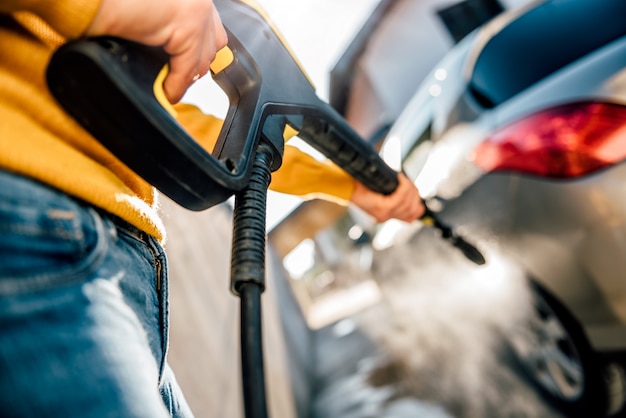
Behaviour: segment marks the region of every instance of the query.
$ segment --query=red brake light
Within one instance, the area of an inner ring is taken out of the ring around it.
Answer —
[[[550,177],[565,178],[581,176],[618,162],[626,158],[626,107],[612,104],[611,103],[578,103],[561,106],[536,113],[514,123],[496,132],[474,150],[473,162],[486,171],[509,170]]]

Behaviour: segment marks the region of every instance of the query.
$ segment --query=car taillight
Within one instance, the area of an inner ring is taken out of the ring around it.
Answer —
[[[471,158],[478,166],[487,171],[509,170],[549,177],[568,178],[584,175],[619,162],[626,157],[626,107],[613,104],[593,102],[570,104],[549,109],[526,117],[496,132],[476,148]]]

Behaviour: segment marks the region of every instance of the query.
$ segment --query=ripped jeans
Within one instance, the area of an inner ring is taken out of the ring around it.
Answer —
[[[120,220],[102,213],[53,189],[20,176],[0,171],[0,417],[97,417],[192,417],[189,408],[166,361],[168,330],[168,295],[166,258],[162,248],[153,238]]]

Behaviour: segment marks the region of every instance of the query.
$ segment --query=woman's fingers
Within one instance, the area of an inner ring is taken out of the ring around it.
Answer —
[[[173,38],[164,49],[171,55],[170,62],[170,72],[164,83],[164,90],[171,103],[178,103],[191,84],[209,72],[211,63],[214,59],[218,50],[227,45],[227,36],[216,9],[207,18],[206,24],[201,25],[202,30],[199,35],[192,38],[183,39]]]
[[[373,192],[360,183],[356,183],[354,192],[351,201],[373,217],[379,222],[383,222],[393,218],[407,222],[411,222],[420,218],[424,214],[424,209],[421,197],[417,188],[405,175],[399,174],[398,178],[399,182],[397,189],[391,195],[385,195]]]
[[[173,103],[178,102],[192,83],[209,71],[209,66],[217,51],[227,44],[227,36],[216,8],[211,0],[101,0],[99,11],[84,36],[101,36],[106,35],[119,37],[151,46],[162,46],[170,56],[170,70],[164,82],[164,90],[169,100]]]

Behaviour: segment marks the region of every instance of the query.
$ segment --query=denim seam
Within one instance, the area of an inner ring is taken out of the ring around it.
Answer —
[[[74,282],[86,272],[94,269],[96,265],[104,259],[108,247],[108,243],[103,220],[92,208],[87,209],[95,222],[97,241],[92,252],[77,265],[73,265],[69,268],[55,271],[54,276],[46,274],[42,274],[31,276],[26,280],[22,278],[12,278],[8,277],[0,281],[0,294],[5,295],[10,295],[24,291],[31,291],[48,286],[53,277],[57,286],[63,286]]]

